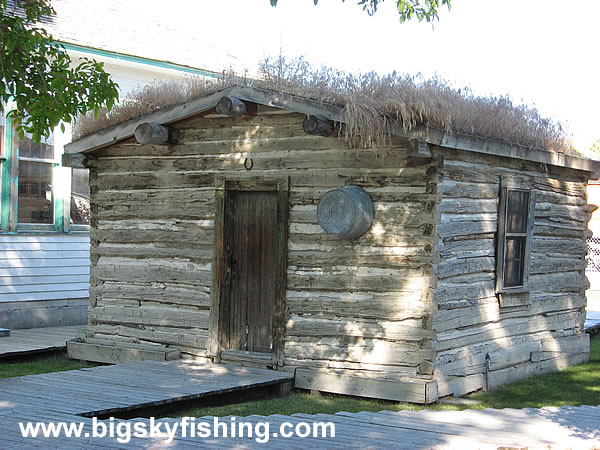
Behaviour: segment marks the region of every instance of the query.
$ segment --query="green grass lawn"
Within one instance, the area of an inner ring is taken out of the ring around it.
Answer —
[[[309,414],[324,413],[332,414],[341,411],[353,412],[366,411],[376,412],[383,410],[398,411],[408,409],[414,410],[427,409],[449,409],[458,410],[470,408],[482,409],[487,408],[515,408],[574,405],[600,405],[600,336],[592,339],[590,359],[589,363],[571,367],[563,371],[529,379],[502,387],[492,392],[477,393],[467,397],[479,403],[467,405],[459,405],[439,403],[425,406],[406,403],[389,402],[326,394],[317,395],[295,392],[287,397],[255,401],[216,407],[198,408],[179,412],[176,416],[191,416],[200,417],[209,415],[222,416],[235,415],[239,416],[305,413]]]
[[[0,378],[6,378],[62,371],[77,369],[87,367],[93,367],[97,365],[67,358],[66,353],[61,352],[59,353],[54,353],[41,356],[36,354],[26,358],[11,359],[9,360],[0,360]]]

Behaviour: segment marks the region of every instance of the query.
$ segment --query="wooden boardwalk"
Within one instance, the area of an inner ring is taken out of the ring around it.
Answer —
[[[180,400],[205,398],[211,395],[240,392],[257,387],[274,386],[292,381],[291,373],[224,365],[204,364],[192,361],[181,360],[165,362],[147,361],[0,380],[0,437],[4,448],[232,448],[260,448],[265,446],[279,448],[472,448],[524,447],[600,448],[600,407],[571,407],[513,410],[415,411],[367,413],[308,414],[239,417],[195,418],[195,424],[205,422],[212,426],[217,419],[223,426],[218,437],[202,438],[178,432],[170,443],[166,435],[150,437],[133,437],[125,442],[125,430],[133,431],[142,425],[150,429],[151,419],[108,419],[101,422],[109,429],[118,430],[112,436],[92,437],[94,415],[107,415],[145,406],[158,406]],[[21,437],[19,422],[60,422],[82,424],[82,438],[54,437]],[[287,421],[294,425],[316,421],[335,423],[335,437],[282,438],[279,426]],[[252,437],[223,437],[223,430],[241,422],[248,422],[254,433]],[[164,434],[164,424],[181,426],[180,419],[157,419]]]
[[[43,328],[21,329],[14,329],[10,331],[10,336],[4,337],[0,337],[0,358],[12,357],[41,352],[63,349],[66,347],[66,341],[84,335],[86,326],[80,326],[52,327]]]
[[[587,311],[586,318],[584,326],[585,330],[588,331],[594,330],[595,331],[600,330],[600,312],[594,311]]]
[[[116,415],[141,408],[156,408],[171,403],[269,386],[293,381],[293,377],[290,373],[226,365],[208,364],[185,360],[163,362],[147,361],[80,369],[71,371],[27,376],[0,380],[0,401],[5,401],[4,408],[19,410],[34,410],[41,408],[49,412],[63,413],[86,416],[102,416],[112,414]]]

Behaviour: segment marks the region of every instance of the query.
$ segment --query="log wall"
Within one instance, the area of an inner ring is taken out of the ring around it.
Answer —
[[[438,217],[434,290],[434,298],[439,309],[433,320],[433,328],[437,338],[434,344],[437,355],[434,367],[434,377],[438,382],[438,395],[459,395],[479,389],[492,389],[502,384],[532,375],[556,370],[588,360],[589,338],[583,332],[586,298],[585,262],[587,230],[590,209],[586,205],[586,173],[478,154],[445,149],[437,154],[444,163],[439,175]],[[501,177],[510,176],[535,190],[537,194],[530,269],[530,295],[503,296],[501,304],[495,291],[496,269],[496,237]]]
[[[230,118],[214,115],[177,124],[181,134],[177,145],[142,145],[128,141],[100,151],[90,163],[91,203],[93,214],[91,237],[92,249],[90,337],[145,343],[164,343],[196,356],[206,356],[214,247],[215,177],[248,175],[270,177],[288,176],[290,189],[287,294],[286,303],[285,370],[305,368],[334,370],[346,374],[431,379],[434,358],[432,325],[434,306],[431,288],[434,243],[437,166],[432,161],[406,159],[404,141],[398,139],[390,149],[349,150],[343,139],[307,135],[302,128],[303,116],[259,107],[256,117]],[[361,186],[371,195],[375,206],[375,221],[370,231],[358,240],[346,241],[326,234],[317,223],[316,210],[320,197],[327,191],[344,185],[347,180]],[[245,158],[252,158],[252,171],[244,169]]]

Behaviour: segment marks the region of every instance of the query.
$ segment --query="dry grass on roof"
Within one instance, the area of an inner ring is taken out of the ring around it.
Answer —
[[[95,121],[92,115],[81,118],[75,125],[75,136],[79,138],[126,121],[197,98],[233,85],[251,86],[309,98],[317,101],[339,105],[344,108],[345,122],[344,133],[350,144],[356,147],[385,146],[389,141],[390,133],[395,126],[407,130],[421,126],[457,133],[493,138],[529,147],[542,148],[556,152],[573,153],[572,145],[560,124],[541,116],[535,108],[515,104],[507,97],[477,97],[467,88],[457,89],[441,78],[426,78],[395,73],[380,75],[373,72],[354,74],[323,67],[315,68],[302,58],[291,60],[280,57],[275,59],[267,58],[261,62],[258,79],[248,79],[226,70],[219,79],[210,80],[193,77],[188,77],[179,82],[155,82],[136,92],[125,95],[122,103],[109,112],[103,110]]]

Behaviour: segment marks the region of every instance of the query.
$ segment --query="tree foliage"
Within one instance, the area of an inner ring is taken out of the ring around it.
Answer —
[[[77,66],[72,67],[70,58],[61,44],[57,42],[42,28],[37,25],[42,18],[55,14],[49,0],[0,0],[0,109],[12,100],[16,106],[7,114],[15,121],[19,134],[30,133],[35,141],[39,141],[42,136],[48,136],[61,121],[70,122],[79,114],[84,114],[89,111],[98,112],[104,104],[110,109],[118,98],[117,85],[103,69],[103,63],[85,58]]]
[[[428,22],[438,19],[438,11],[441,6],[446,5],[450,10],[451,4],[451,0],[396,0],[400,21],[402,23],[416,17],[420,22],[424,20]],[[358,5],[363,7],[363,10],[372,15],[376,13],[379,5],[385,0],[359,0]],[[279,0],[270,0],[271,6],[276,6]],[[319,0],[313,0],[316,6]]]
[[[600,155],[600,139],[598,140],[597,140],[590,146],[589,151],[597,155]]]

